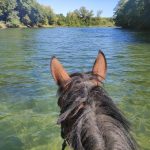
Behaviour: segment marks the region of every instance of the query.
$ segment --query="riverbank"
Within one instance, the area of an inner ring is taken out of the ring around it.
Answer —
[[[3,23],[0,22],[0,29],[4,29],[15,28],[48,28],[63,27],[116,27],[114,23],[110,23],[98,25],[90,25],[88,26],[82,25],[83,26],[79,25],[81,26],[67,25],[37,25],[31,26],[27,25],[29,26],[21,25],[19,25],[15,26],[17,25],[12,26],[14,25],[8,26],[7,24]]]
[[[29,26],[31,25],[26,26],[22,24],[17,25],[2,23],[4,22],[0,22],[0,29],[4,29],[13,28],[52,28],[57,26],[51,25],[41,25],[39,24],[40,25]]]

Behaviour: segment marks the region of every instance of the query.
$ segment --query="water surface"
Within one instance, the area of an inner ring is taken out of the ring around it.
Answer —
[[[150,33],[146,32],[139,32],[119,29],[117,28],[54,28],[50,29],[12,29],[0,30],[0,112],[0,150],[60,150],[62,141],[60,137],[60,127],[56,123],[59,113],[59,109],[57,105],[57,101],[56,92],[57,88],[50,74],[49,67],[50,58],[54,55],[57,56],[66,68],[68,72],[79,72],[90,71],[99,49],[102,49],[106,56],[108,64],[108,69],[107,78],[105,82],[105,88],[114,101],[123,112],[131,123],[133,134],[142,150],[148,150],[150,146],[150,78]]]

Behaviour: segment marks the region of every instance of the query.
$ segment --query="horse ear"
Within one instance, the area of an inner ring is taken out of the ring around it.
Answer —
[[[67,72],[66,72],[64,68],[56,57],[52,57],[50,65],[52,75],[57,84],[63,86],[67,81],[71,79]]]
[[[92,73],[99,76],[101,81],[105,79],[106,78],[107,64],[105,56],[103,52],[101,51],[99,51],[98,55],[93,66]]]

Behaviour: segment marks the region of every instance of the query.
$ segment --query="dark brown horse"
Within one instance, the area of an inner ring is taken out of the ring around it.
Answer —
[[[60,63],[57,58],[53,57],[50,64],[51,68],[51,72],[53,77],[57,83],[59,87],[58,93],[59,93],[58,105],[59,105],[61,110],[59,120],[58,118],[58,123],[61,124],[61,135],[64,140],[64,143],[62,149],[65,149],[66,143],[75,150],[137,150],[136,145],[134,140],[129,132],[129,124],[118,108],[115,105],[102,86],[102,83],[106,76],[107,66],[106,60],[104,54],[100,51],[97,57],[91,72],[83,73],[76,73],[69,75]]]

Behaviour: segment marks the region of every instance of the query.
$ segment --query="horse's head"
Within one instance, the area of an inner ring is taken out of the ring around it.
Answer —
[[[60,95],[58,102],[59,107],[60,105],[61,110],[65,109],[64,111],[66,110],[66,106],[68,107],[74,103],[78,99],[80,100],[79,105],[81,106],[76,106],[80,108],[83,106],[82,98],[83,100],[84,98],[83,102],[87,98],[89,90],[96,86],[102,85],[101,84],[104,79],[105,79],[106,75],[107,65],[105,56],[102,51],[99,51],[98,55],[93,66],[92,71],[85,73],[74,73],[70,75],[69,75],[56,57],[53,57],[51,61],[50,68],[51,66],[51,72],[54,79],[59,87],[59,89],[58,91]]]
[[[99,51],[98,55],[93,66],[92,71],[84,73],[76,73],[69,75],[56,57],[52,58],[50,66],[52,75],[54,79],[59,87],[59,95],[58,104],[61,110],[59,118],[57,123],[61,123],[61,132],[63,139],[67,140],[68,144],[76,150],[79,149],[88,149],[92,150],[99,149],[110,149],[116,146],[118,149],[131,150],[136,150],[136,145],[134,144],[134,140],[132,140],[132,136],[130,137],[128,132],[129,130],[129,124],[128,122],[121,113],[119,109],[118,109],[102,87],[101,88],[101,84],[106,77],[107,66],[106,59],[102,51]]]
[[[63,89],[70,83],[75,80],[80,80],[74,76],[80,76],[80,77],[85,79],[81,81],[84,82],[88,82],[94,85],[99,85],[105,78],[106,77],[107,65],[105,56],[102,51],[99,51],[98,55],[96,59],[91,72],[85,73],[83,73],[79,75],[79,73],[77,73],[70,75],[67,72],[56,57],[52,57],[50,65],[52,75],[58,86],[62,88]],[[89,73],[90,75],[89,77],[88,75]],[[79,81],[78,82],[75,83],[79,83]],[[93,75],[93,79],[92,77]],[[86,75],[87,74],[87,77]]]
[[[51,66],[51,72],[54,79],[59,87],[59,91],[58,89],[59,94],[58,105],[59,105],[61,109],[61,113],[63,113],[67,111],[65,110],[70,110],[68,114],[64,117],[60,117],[60,121],[58,121],[59,123],[66,119],[67,118],[69,114],[74,114],[73,112],[75,109],[75,114],[77,114],[83,108],[85,108],[85,103],[87,103],[89,92],[92,88],[96,87],[101,85],[102,81],[105,79],[106,75],[107,66],[106,59],[102,51],[99,51],[98,55],[93,66],[92,71],[85,73],[74,73],[70,75],[69,75],[56,57],[53,57],[51,61],[50,68]]]

